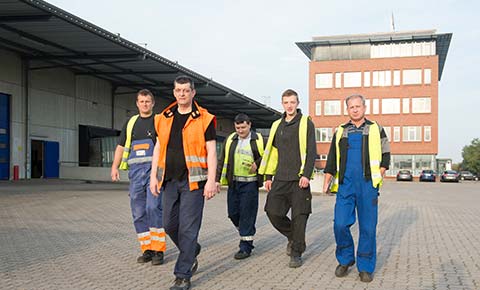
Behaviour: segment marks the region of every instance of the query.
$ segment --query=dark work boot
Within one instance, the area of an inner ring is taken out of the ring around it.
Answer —
[[[190,279],[186,279],[180,278],[177,277],[174,281],[173,285],[170,288],[170,290],[186,290],[190,289],[191,285]]]
[[[373,277],[371,273],[365,272],[364,271],[359,273],[360,280],[363,282],[367,282],[367,283],[372,281],[373,279]]]
[[[303,263],[302,260],[301,256],[291,256],[290,261],[288,266],[291,268],[296,268],[301,267]]]
[[[354,265],[355,261],[354,263],[353,261],[347,265],[340,265],[340,264],[336,267],[335,274],[336,277],[343,277],[347,275],[348,269],[350,266]]]
[[[137,258],[137,262],[140,263],[146,263],[151,261],[153,256],[154,256],[154,252],[150,250],[145,250],[147,251],[143,252],[142,256],[140,256]]]
[[[154,256],[152,258],[152,265],[160,265],[164,263],[164,252],[159,251],[155,251],[154,254]]]

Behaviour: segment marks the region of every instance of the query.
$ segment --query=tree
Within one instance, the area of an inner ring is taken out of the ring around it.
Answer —
[[[470,145],[464,146],[462,152],[463,162],[462,162],[464,169],[470,170],[471,171],[475,173],[480,173],[480,139],[478,138],[474,138],[476,139],[473,139]]]

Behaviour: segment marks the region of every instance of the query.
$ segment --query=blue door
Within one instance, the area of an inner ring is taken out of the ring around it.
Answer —
[[[10,171],[9,169],[10,165],[10,135],[9,131],[10,127],[9,116],[10,111],[9,108],[9,96],[5,94],[0,93],[0,180],[5,179],[3,180],[8,180]]]
[[[44,178],[58,178],[59,176],[59,142],[49,141],[44,141]]]

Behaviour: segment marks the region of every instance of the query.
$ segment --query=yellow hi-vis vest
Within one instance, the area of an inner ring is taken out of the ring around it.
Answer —
[[[279,119],[273,123],[262,160],[260,166],[259,170],[259,174],[264,175],[275,175],[277,169],[278,163],[278,149],[273,146],[273,142],[275,135],[277,129],[282,119]],[[307,153],[307,137],[308,119],[311,117],[302,115],[300,122],[299,131],[299,144],[301,159],[301,166],[299,171],[298,176],[302,176],[304,171]],[[312,176],[309,178],[313,179],[314,174],[312,171]]]
[[[225,146],[225,156],[221,174],[220,183],[223,185],[228,185],[227,172],[228,163],[230,148],[233,141],[233,137],[234,137],[236,133],[234,132],[228,136]],[[257,138],[256,143],[260,156],[263,156],[264,152],[264,148],[263,139],[262,135],[259,133],[255,133],[257,134]],[[251,175],[251,176],[255,176],[258,174],[256,173],[252,174]]]
[[[119,168],[119,169],[124,170],[128,170],[129,167],[127,162],[130,154],[131,141],[132,137],[132,133],[134,125],[139,116],[139,114],[138,114],[131,117],[127,124],[126,131],[126,141],[124,147],[124,149],[121,162]]]
[[[373,124],[364,126],[367,131],[369,141],[368,144],[369,156],[370,160],[369,161],[371,174],[372,184],[374,188],[382,186],[383,181],[380,170],[380,164],[382,157],[382,153],[380,133],[380,129],[377,123],[373,121]],[[342,125],[337,128],[335,144],[336,148],[336,172],[330,191],[333,192],[337,192],[339,185],[340,157],[340,153],[339,142],[342,137],[347,137],[347,133],[344,129]]]

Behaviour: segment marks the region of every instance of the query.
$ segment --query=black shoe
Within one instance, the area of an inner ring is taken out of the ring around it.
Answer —
[[[201,250],[201,245],[197,243],[196,251],[195,254],[195,258],[191,268],[191,273],[192,275],[195,274],[198,269],[198,263],[197,256],[200,254]]]
[[[372,281],[373,279],[373,277],[371,273],[365,272],[364,271],[359,273],[360,279],[363,282],[367,282],[367,283]]]
[[[251,253],[249,253],[245,252],[241,250],[239,251],[234,255],[234,259],[240,260],[250,257]]]
[[[335,274],[336,277],[343,277],[347,275],[348,269],[350,266],[354,265],[355,261],[354,263],[353,261],[347,265],[340,265],[340,264],[336,267]]]
[[[152,265],[162,265],[164,262],[164,252],[159,251],[155,251],[157,252],[154,252],[154,256],[151,258],[152,262]]]
[[[143,252],[142,256],[138,257],[137,260],[138,263],[146,263],[151,261],[153,256],[154,256],[154,252],[150,250],[145,250],[147,251]]]
[[[286,252],[287,256],[291,256],[292,250],[292,241],[289,240],[287,244]]]
[[[291,258],[288,266],[291,268],[296,268],[301,267],[303,263],[302,260],[301,256],[291,256]]]
[[[191,285],[190,279],[178,278],[176,278],[172,287],[170,287],[170,290],[186,290],[190,289]]]

